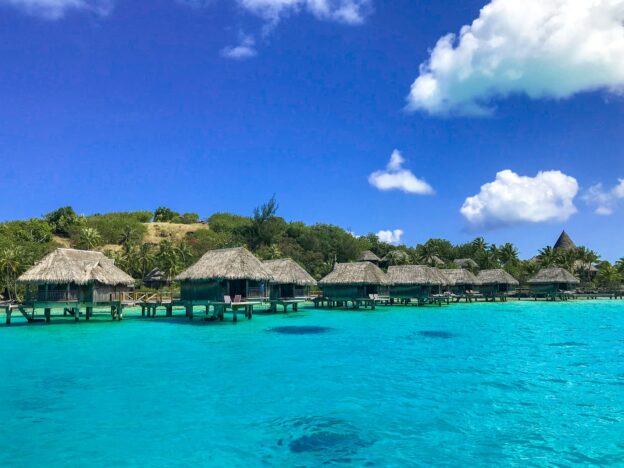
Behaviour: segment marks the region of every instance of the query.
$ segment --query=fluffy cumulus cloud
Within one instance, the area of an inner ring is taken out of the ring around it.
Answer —
[[[52,20],[62,18],[68,11],[89,11],[101,15],[106,15],[112,7],[112,0],[0,0],[0,5],[10,5],[21,9],[27,13]]]
[[[271,23],[277,23],[282,17],[302,11],[307,11],[319,19],[326,20],[335,21],[348,24],[361,24],[370,13],[372,8],[372,0],[236,0],[242,8],[263,18]]]
[[[553,221],[565,221],[577,211],[574,200],[579,190],[579,185],[575,178],[569,176],[559,171],[549,171],[539,172],[535,177],[521,176],[510,170],[505,170],[498,173],[495,180],[482,186],[480,192],[476,195],[466,199],[461,209],[461,213],[472,226],[476,227],[491,228],[524,223],[537,223]]]
[[[224,57],[236,60],[243,60],[257,56],[257,52],[255,48],[255,41],[253,37],[245,34],[241,34],[239,38],[239,43],[235,46],[227,46],[221,50],[221,55]]]
[[[596,214],[607,216],[611,215],[621,200],[624,199],[624,179],[620,179],[617,185],[610,190],[606,190],[603,185],[604,184],[599,183],[592,186],[583,194],[582,199],[590,206],[594,206]]]
[[[400,229],[393,230],[382,230],[377,233],[377,236],[380,241],[392,244],[399,244],[404,233],[404,231]]]
[[[411,171],[403,167],[405,160],[398,150],[394,150],[388,163],[385,170],[374,171],[369,177],[369,183],[380,190],[386,191],[389,190],[400,190],[407,193],[425,195],[434,194],[433,188],[425,181],[416,177]]]
[[[420,66],[420,74],[413,84],[408,99],[408,109],[426,111],[433,114],[454,114],[475,115],[492,113],[494,99],[520,93],[533,98],[565,98],[584,91],[605,90],[620,94],[624,86],[624,0],[493,0],[481,10],[479,18],[462,28],[458,36],[451,34],[442,37],[431,52],[429,60]]]

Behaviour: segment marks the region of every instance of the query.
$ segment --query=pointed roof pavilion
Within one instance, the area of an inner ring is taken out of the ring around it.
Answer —
[[[555,244],[553,248],[555,250],[573,251],[577,249],[576,245],[569,236],[564,230]]]

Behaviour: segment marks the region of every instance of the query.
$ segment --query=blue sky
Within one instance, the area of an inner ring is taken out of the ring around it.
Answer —
[[[169,207],[206,216],[222,210],[245,214],[275,194],[280,204],[280,214],[290,220],[336,223],[356,233],[402,230],[401,241],[411,245],[439,236],[459,243],[483,234],[490,242],[516,242],[525,258],[551,243],[564,227],[578,243],[596,249],[610,260],[624,256],[622,244],[624,201],[624,136],[622,91],[624,83],[624,2],[598,0],[591,11],[572,0],[528,0],[520,25],[512,0],[479,1],[277,0],[150,1],[110,0],[0,0],[0,161],[3,195],[0,199],[0,219],[30,218],[67,204],[84,213]],[[457,34],[467,25],[462,36],[443,40],[447,33]]]

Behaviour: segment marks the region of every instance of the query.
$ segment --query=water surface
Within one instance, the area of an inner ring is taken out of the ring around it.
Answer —
[[[303,310],[292,315],[258,315],[251,321],[204,323],[200,321],[128,318],[119,324],[107,320],[0,327],[0,441],[0,466],[139,466],[207,465],[212,466],[315,466],[323,464],[367,466],[473,466],[486,465],[551,466],[624,465],[624,303],[593,301],[561,304],[539,303],[461,304],[440,308],[379,308],[375,311]]]

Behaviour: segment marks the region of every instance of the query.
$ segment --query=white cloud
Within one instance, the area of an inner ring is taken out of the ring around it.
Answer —
[[[425,110],[432,114],[453,114],[475,115],[491,113],[493,99],[521,93],[532,98],[565,98],[584,91],[607,90],[620,95],[624,86],[624,0],[493,0],[481,10],[479,18],[470,25],[462,27],[459,36],[449,34],[440,39],[431,53],[429,60],[420,66],[420,74],[413,84],[408,99],[408,110]]]
[[[549,171],[539,172],[535,177],[521,176],[509,170],[505,170],[498,173],[495,180],[482,186],[480,192],[476,195],[466,199],[460,211],[470,224],[476,227],[492,228],[523,223],[538,223],[552,221],[565,221],[577,211],[573,202],[579,189],[576,179],[558,171]]]
[[[227,46],[221,50],[221,55],[224,57],[237,60],[243,60],[254,57],[258,54],[255,48],[255,39],[249,35],[241,34],[239,40],[239,44],[235,46]]]
[[[263,18],[273,24],[276,24],[282,18],[290,14],[295,14],[301,11],[307,11],[319,19],[339,22],[347,24],[361,24],[370,13],[372,8],[372,0],[237,0],[238,4],[244,9]]]
[[[618,185],[617,185],[610,190],[605,190],[603,184],[599,183],[592,186],[583,194],[582,199],[590,206],[595,206],[595,213],[600,215],[607,216],[613,214],[614,211],[618,204],[619,200],[624,199],[624,179],[619,179]]]
[[[21,9],[29,14],[52,20],[62,18],[69,10],[76,10],[89,11],[101,15],[105,15],[109,13],[112,7],[112,0],[0,0],[0,4],[11,5]]]
[[[404,233],[404,231],[400,229],[393,230],[381,230],[376,234],[379,240],[386,243],[393,244],[399,244]]]
[[[385,170],[374,171],[369,177],[369,183],[380,190],[401,190],[408,193],[424,195],[434,194],[433,188],[425,181],[416,177],[411,171],[403,168],[405,161],[401,154],[398,150],[394,150],[388,163]]]

